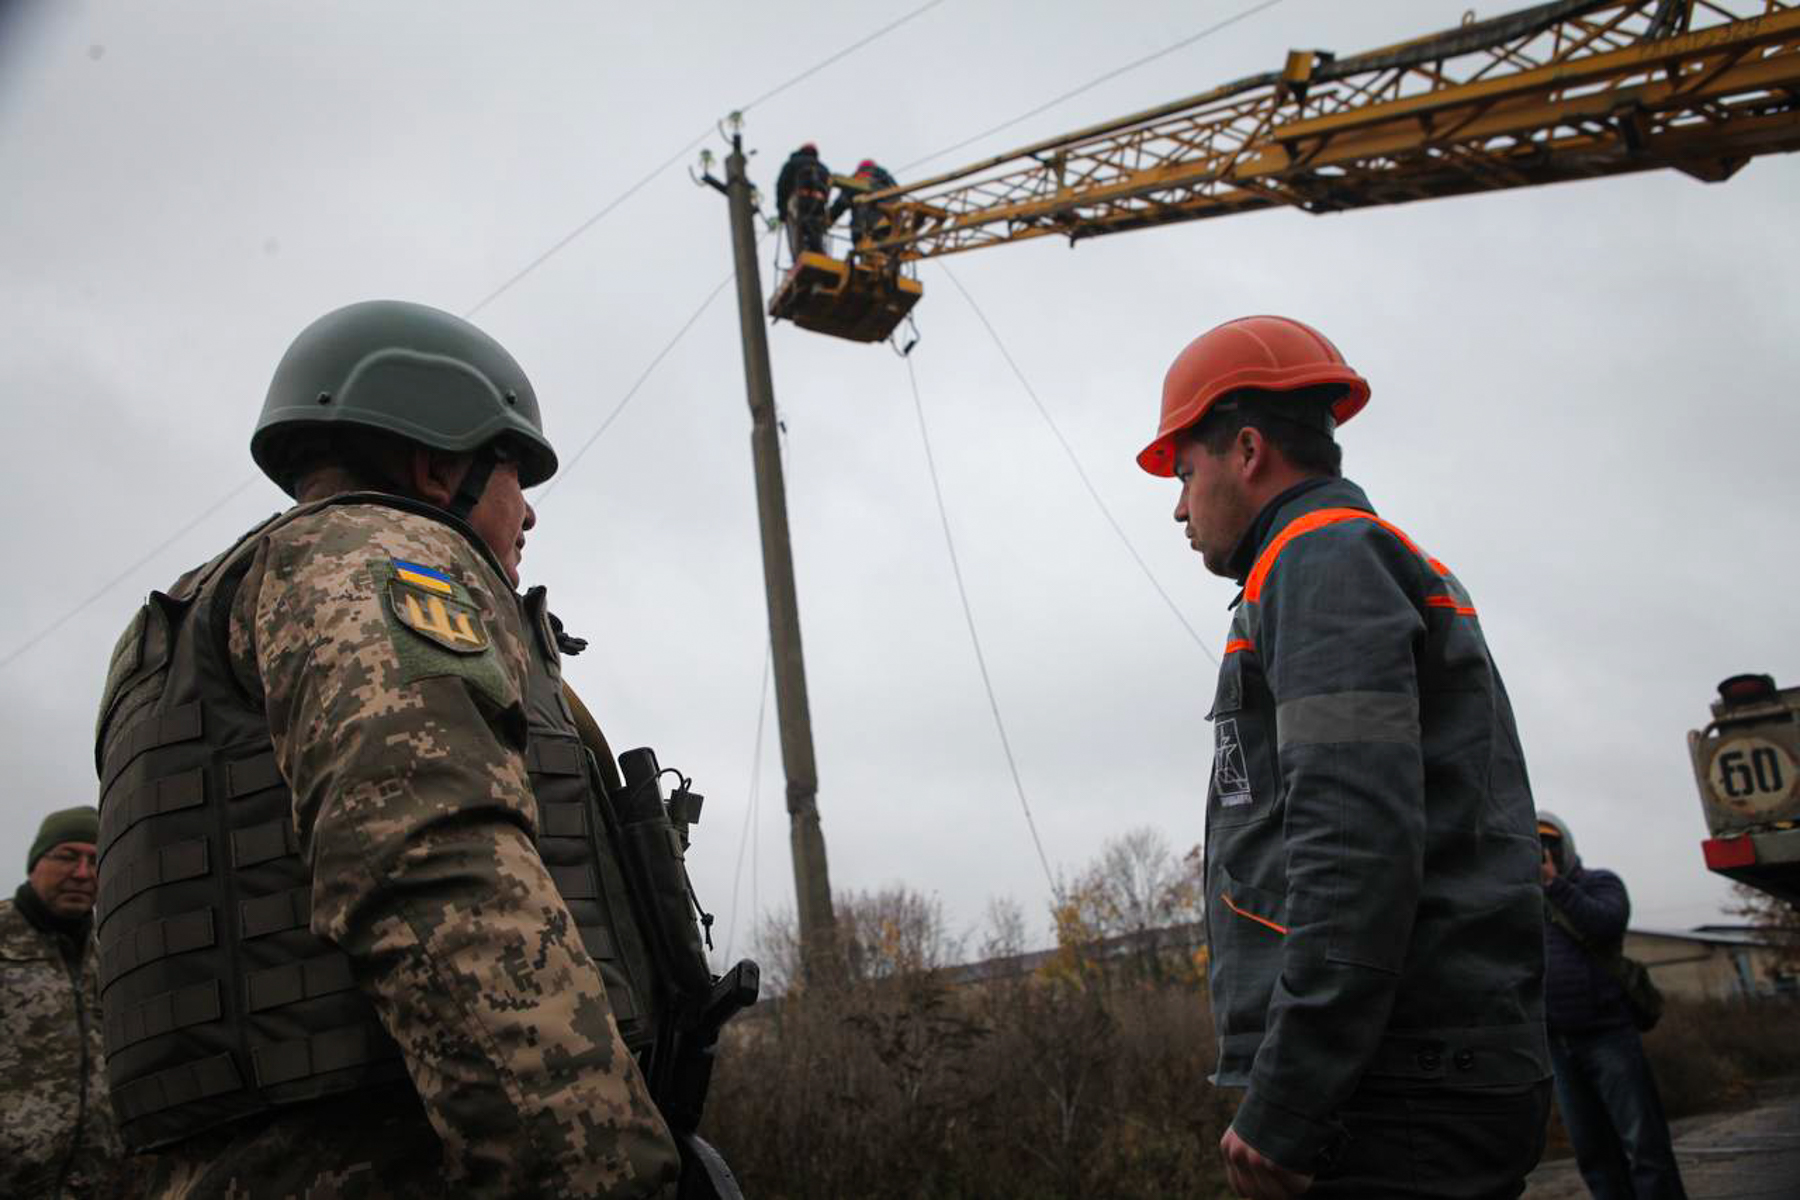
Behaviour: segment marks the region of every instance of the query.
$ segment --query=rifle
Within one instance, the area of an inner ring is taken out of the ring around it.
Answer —
[[[641,747],[618,756],[624,782],[615,799],[623,859],[634,877],[670,1017],[659,1028],[646,1076],[651,1095],[672,1131],[682,1158],[679,1200],[742,1200],[743,1194],[724,1159],[697,1132],[712,1074],[720,1031],[729,1019],[756,1001],[760,984],[760,969],[753,960],[741,960],[721,977],[712,976],[702,944],[702,926],[710,947],[711,914],[701,912],[684,864],[690,826],[698,821],[702,800],[685,777],[666,802],[658,782],[663,773],[652,750]]]
[[[711,1077],[720,1029],[732,1016],[755,1002],[759,989],[759,967],[753,960],[741,960],[717,980],[693,1027],[678,1033],[666,1089],[661,1095],[653,1085],[652,1093],[674,1134],[683,1164],[677,1200],[742,1200],[743,1194],[729,1168],[717,1151],[696,1134]]]

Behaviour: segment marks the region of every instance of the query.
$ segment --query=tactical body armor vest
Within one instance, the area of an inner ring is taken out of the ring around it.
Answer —
[[[438,509],[365,493],[338,497],[276,516],[164,593],[152,593],[115,649],[97,729],[96,757],[101,783],[100,881],[96,915],[108,1080],[123,1139],[133,1149],[149,1149],[270,1108],[406,1078],[399,1050],[356,985],[349,957],[310,931],[311,872],[297,852],[290,792],[277,767],[263,709],[236,681],[226,649],[231,602],[263,535],[292,519],[340,503],[383,504],[449,523],[480,549],[477,535]],[[579,737],[561,689],[557,644],[541,588],[525,599],[530,657],[527,764],[539,806],[540,851],[600,969],[622,1033],[633,1050],[645,1053],[657,1039],[657,988],[644,934],[607,830],[610,819],[601,767]]]

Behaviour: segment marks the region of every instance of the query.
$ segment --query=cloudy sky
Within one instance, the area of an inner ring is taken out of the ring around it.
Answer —
[[[93,799],[92,716],[110,645],[138,602],[285,502],[250,466],[246,442],[272,367],[294,332],[331,307],[369,297],[404,297],[465,313],[671,158],[678,160],[478,313],[530,371],[567,464],[731,269],[723,200],[691,184],[680,152],[721,118],[890,22],[906,8],[858,4],[399,3],[44,2],[0,5],[0,372],[7,423],[0,500],[15,581],[0,597],[0,861],[18,863],[44,810]],[[1206,574],[1170,520],[1173,486],[1136,470],[1169,358],[1202,329],[1245,312],[1288,312],[1324,328],[1375,386],[1372,406],[1343,432],[1349,475],[1470,586],[1513,695],[1539,802],[1570,820],[1590,861],[1625,873],[1642,926],[1672,927],[1715,918],[1725,891],[1700,865],[1701,820],[1684,744],[1722,676],[1753,669],[1800,681],[1794,538],[1800,161],[1766,158],[1716,187],[1668,173],[1316,218],[1284,210],[1066,245],[1046,240],[944,260],[994,326],[1148,566],[1216,652],[1234,588]],[[1013,896],[1037,919],[1050,896],[990,717],[947,557],[903,363],[885,348],[839,343],[782,326],[772,331],[827,844],[838,889],[903,882],[941,898],[958,929],[976,927],[991,896]],[[543,490],[525,571],[593,648],[569,669],[617,747],[651,743],[710,797],[693,858],[700,893],[742,950],[753,913],[792,903],[773,703],[753,776],[766,632],[736,314],[727,288],[572,469]],[[926,264],[915,367],[961,566],[1022,781],[1052,864],[1073,871],[1111,834],[1148,824],[1179,850],[1201,838],[1213,669],[1139,572],[943,264]],[[1249,0],[1094,5],[949,0],[748,111],[745,134],[765,190],[792,145],[811,138],[845,171],[864,155],[908,165],[1249,7]],[[926,167],[932,171],[1278,66],[1291,46],[1356,52],[1456,24],[1468,0],[1288,0]]]

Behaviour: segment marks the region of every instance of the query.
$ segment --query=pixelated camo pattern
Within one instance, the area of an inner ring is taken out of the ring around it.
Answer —
[[[97,954],[91,951],[84,957],[82,1012],[78,1015],[75,989],[56,937],[33,928],[10,899],[0,901],[0,1197],[55,1197],[65,1162],[69,1167],[60,1196],[100,1197],[112,1194],[111,1175],[121,1150],[105,1102],[106,1091],[97,990]],[[86,1046],[86,1082],[83,1088],[83,1042]]]
[[[361,984],[403,1052],[418,1102],[377,1110],[356,1093],[187,1141],[161,1156],[151,1193],[166,1196],[342,1197],[435,1196],[635,1197],[661,1194],[678,1172],[677,1151],[612,1018],[600,976],[534,847],[535,806],[523,764],[525,637],[517,600],[488,562],[453,529],[428,518],[375,505],[336,505],[298,516],[266,532],[233,602],[229,648],[241,683],[264,700],[278,762],[294,794],[296,833],[314,874],[312,929],[351,955]],[[394,617],[386,588],[395,559],[426,565],[456,581],[492,640],[479,656],[444,651]]]

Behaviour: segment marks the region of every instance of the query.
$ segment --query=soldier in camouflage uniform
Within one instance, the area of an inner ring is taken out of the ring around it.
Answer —
[[[85,806],[53,813],[43,823],[28,854],[28,877],[10,900],[0,900],[0,1197],[97,1197],[111,1194],[109,1184],[120,1150],[107,1107],[95,954],[91,950],[98,812]]]
[[[332,312],[301,334],[279,367],[251,449],[260,466],[299,501],[150,601],[118,645],[101,712],[97,760],[102,780],[100,922],[113,1093],[128,1144],[158,1151],[149,1194],[169,1197],[652,1196],[672,1189],[678,1152],[636,1060],[653,1002],[629,894],[589,808],[550,804],[545,779],[615,780],[610,753],[574,740],[556,666],[556,627],[537,588],[524,604],[513,592],[532,511],[521,492],[556,470],[528,381],[507,352],[464,321],[422,306],[377,301]],[[553,861],[552,841],[576,856]]]

